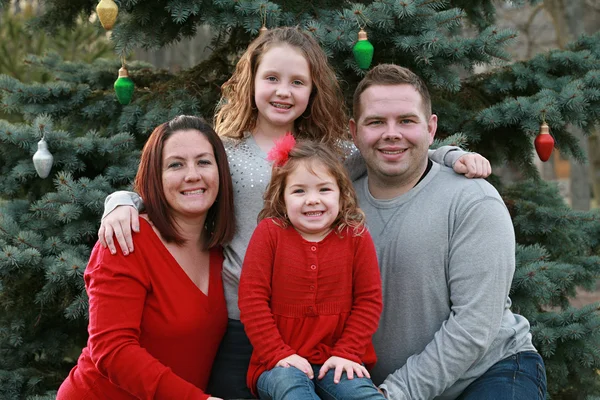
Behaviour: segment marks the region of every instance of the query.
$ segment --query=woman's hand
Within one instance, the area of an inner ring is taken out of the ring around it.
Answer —
[[[300,370],[306,374],[310,379],[314,379],[314,374],[313,369],[310,363],[304,358],[296,354],[287,357],[279,361],[275,366],[277,367],[281,367],[285,368],[294,367]]]
[[[113,236],[115,236],[124,255],[127,255],[134,250],[131,230],[139,233],[139,217],[137,209],[131,206],[118,206],[102,220],[98,233],[98,237],[101,244],[105,249],[107,246],[112,254],[116,254],[116,247],[114,243]]]
[[[329,369],[335,369],[334,378],[334,383],[339,383],[343,372],[346,372],[348,379],[353,379],[355,373],[357,377],[361,378],[365,377],[370,378],[370,374],[364,366],[353,361],[343,358],[335,356],[332,356],[323,364],[319,372],[318,379],[322,379],[326,374]]]

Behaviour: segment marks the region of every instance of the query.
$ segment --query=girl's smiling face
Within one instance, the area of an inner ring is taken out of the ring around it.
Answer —
[[[340,211],[340,191],[336,180],[322,162],[317,161],[308,166],[306,162],[302,162],[287,176],[284,191],[284,201],[289,220],[296,230],[308,241],[318,241],[325,237],[329,232]]]
[[[302,115],[308,106],[312,89],[312,82],[309,64],[305,57],[298,49],[285,45],[276,45],[265,52],[262,56],[257,69],[255,78],[254,97],[258,112],[256,129],[260,131],[279,131],[283,130],[294,132],[294,121]]]

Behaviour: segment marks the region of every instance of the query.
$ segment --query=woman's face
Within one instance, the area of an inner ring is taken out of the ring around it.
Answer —
[[[184,218],[188,221],[198,218],[205,218],[208,211],[215,201],[219,191],[219,172],[212,146],[202,133],[196,130],[181,130],[173,133],[165,142],[163,150],[162,167],[162,180],[165,197],[174,214],[174,218]]]

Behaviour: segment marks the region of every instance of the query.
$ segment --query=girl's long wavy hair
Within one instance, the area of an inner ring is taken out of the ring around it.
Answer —
[[[258,114],[254,98],[255,76],[263,55],[270,49],[279,45],[289,46],[298,49],[305,57],[309,65],[313,86],[308,105],[302,116],[296,119],[294,136],[298,139],[307,139],[324,143],[336,149],[342,139],[349,139],[346,128],[348,119],[341,89],[336,76],[328,62],[325,54],[317,42],[312,36],[296,27],[280,27],[267,31],[253,41],[240,59],[230,79],[222,85],[222,97],[214,119],[215,129],[220,136],[242,138],[245,132],[255,128]]]
[[[288,161],[281,167],[273,167],[271,179],[264,196],[264,206],[258,216],[258,222],[266,218],[271,218],[279,225],[285,228],[292,224],[287,214],[284,196],[287,178],[298,166],[304,165],[313,174],[315,165],[322,164],[334,178],[338,185],[340,193],[339,212],[331,227],[339,234],[347,227],[353,229],[353,235],[361,235],[365,228],[365,215],[358,205],[357,196],[346,169],[332,150],[318,142],[310,141],[299,141],[290,152]]]

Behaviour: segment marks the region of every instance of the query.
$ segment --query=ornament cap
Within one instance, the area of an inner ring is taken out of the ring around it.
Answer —
[[[125,66],[124,66],[120,68],[119,71],[118,77],[120,78],[125,77],[129,77],[128,71]]]
[[[259,30],[259,35],[261,35],[266,32],[268,31],[268,29],[264,24]]]
[[[368,40],[367,32],[362,29],[362,27],[358,33],[358,41]]]
[[[38,149],[38,151],[48,150],[48,146],[46,140],[42,138],[38,143],[37,145]]]
[[[550,134],[549,129],[549,127],[547,123],[545,122],[544,121],[540,127],[540,131],[539,134]]]

